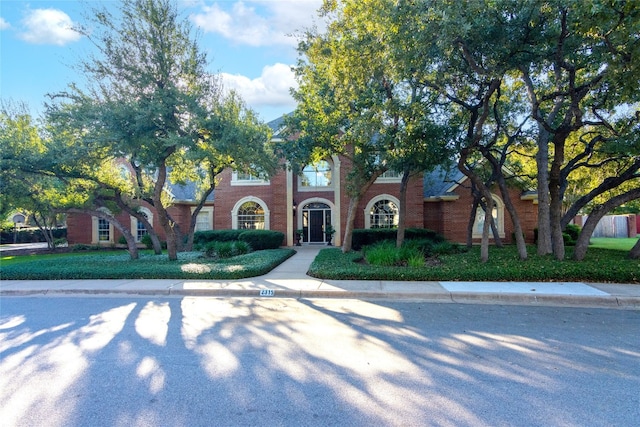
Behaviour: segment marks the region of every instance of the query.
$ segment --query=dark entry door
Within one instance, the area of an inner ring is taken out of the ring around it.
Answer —
[[[324,221],[324,211],[320,210],[309,210],[310,217],[309,224],[309,242],[324,242],[324,235],[323,231]]]

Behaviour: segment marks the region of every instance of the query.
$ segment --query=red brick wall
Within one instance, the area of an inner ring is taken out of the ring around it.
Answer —
[[[92,216],[88,214],[72,213],[67,213],[67,240],[70,245],[77,244],[92,244]],[[187,232],[191,216],[191,205],[178,204],[169,208],[168,210],[173,219],[179,224],[183,232]],[[141,205],[153,212],[153,221],[152,225],[161,240],[166,240],[166,235],[158,220],[158,216],[154,208],[146,202]],[[120,212],[115,217],[127,228],[131,227],[131,216],[124,212]],[[122,234],[117,228],[113,227],[113,243],[117,244]],[[131,231],[134,236],[137,230],[132,229]]]
[[[67,240],[69,245],[80,244],[91,244],[92,230],[92,220],[90,215],[75,213],[68,213],[66,218],[67,228]]]
[[[424,227],[432,229],[444,235],[448,240],[462,243],[467,241],[467,227],[472,206],[473,198],[469,189],[461,185],[452,192],[460,197],[454,201],[425,202]],[[527,242],[532,243],[534,239],[533,231],[537,224],[537,206],[531,200],[521,200],[521,191],[512,187],[509,192],[511,201],[515,206]],[[504,224],[505,234],[503,242],[512,244],[514,227],[510,216],[505,206],[504,211]],[[499,189],[495,188],[491,190],[502,199]],[[474,239],[476,243],[481,239]]]

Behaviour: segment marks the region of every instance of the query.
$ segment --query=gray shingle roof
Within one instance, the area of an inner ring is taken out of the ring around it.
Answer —
[[[425,172],[423,179],[423,194],[425,198],[446,196],[452,194],[448,191],[456,184],[464,180],[465,176],[456,168],[444,168],[440,166],[430,172]]]
[[[184,184],[176,184],[168,182],[168,187],[171,193],[176,200],[177,201],[195,201],[197,192],[196,184],[190,181]],[[214,192],[207,197],[208,202],[214,201]]]

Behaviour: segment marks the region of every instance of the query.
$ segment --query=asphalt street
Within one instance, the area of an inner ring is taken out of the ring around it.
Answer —
[[[0,302],[0,418],[2,426],[374,426],[635,426],[640,418],[640,311],[619,309],[540,307],[335,299],[282,299],[143,296],[93,297],[1,297]]]

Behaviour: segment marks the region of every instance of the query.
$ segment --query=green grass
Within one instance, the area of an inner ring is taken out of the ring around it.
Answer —
[[[605,238],[602,237],[598,238],[590,238],[590,248],[612,249],[613,250],[629,251],[636,243],[638,240],[638,238]]]
[[[156,255],[144,251],[138,260],[131,260],[127,252],[121,251],[107,252],[57,254],[9,257],[3,257],[0,266],[0,277],[4,280],[86,279],[238,279],[257,276],[267,273],[295,253],[293,249],[274,249],[254,252],[226,259],[214,261],[208,258],[202,258],[200,252],[180,253],[178,261],[169,261],[166,255]]]
[[[423,267],[386,267],[376,266],[363,262],[362,254],[358,252],[343,254],[339,248],[322,250],[310,267],[309,274],[315,277],[327,279],[374,280],[441,281],[571,281],[633,283],[640,283],[640,261],[626,258],[626,252],[594,248],[590,248],[584,261],[579,262],[571,260],[572,248],[567,248],[567,260],[560,262],[550,256],[538,257],[534,246],[529,247],[529,260],[519,261],[515,247],[509,246],[503,249],[491,248],[489,261],[484,264],[480,262],[479,247],[474,247],[469,252],[446,255],[440,255]]]

